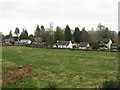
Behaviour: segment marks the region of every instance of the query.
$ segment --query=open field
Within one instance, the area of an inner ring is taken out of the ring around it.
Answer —
[[[32,64],[33,66],[33,70],[30,72],[29,73],[27,77],[21,80],[18,80],[16,84],[6,86],[4,87],[15,88],[21,87],[28,88],[43,88],[48,87],[49,82],[50,83],[54,83],[57,88],[93,88],[101,86],[103,81],[104,80],[106,76],[110,79],[115,79],[117,74],[117,67],[118,59],[117,52],[101,52],[93,51],[95,52],[89,51],[80,51],[64,50],[44,49],[38,48],[20,47],[3,47],[3,63],[2,68],[3,66],[3,71],[8,68],[16,66],[25,66],[29,64]]]

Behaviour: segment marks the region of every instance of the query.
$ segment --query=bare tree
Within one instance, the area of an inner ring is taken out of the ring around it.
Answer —
[[[50,22],[49,25],[49,27],[46,32],[46,40],[45,40],[47,44],[53,44],[54,42],[54,27],[53,22]]]
[[[54,35],[54,26],[53,22],[50,22],[49,25],[48,31],[50,35]]]

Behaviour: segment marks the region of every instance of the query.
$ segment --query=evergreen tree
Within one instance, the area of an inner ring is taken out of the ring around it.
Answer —
[[[43,25],[41,25],[40,36],[45,42],[46,34],[45,29]]]
[[[19,42],[19,37],[18,36],[20,33],[20,31],[18,27],[17,26],[14,33],[16,34],[18,40]]]
[[[57,26],[56,29],[54,36],[55,38],[55,42],[58,40],[64,40],[64,34],[61,28]]]
[[[20,36],[20,40],[23,39],[29,39],[27,30],[25,29],[24,28]]]
[[[67,25],[65,29],[65,31],[64,35],[65,41],[71,41],[72,39],[71,29],[70,29],[68,25]]]
[[[25,38],[28,39],[28,33],[26,29],[25,30]]]
[[[41,25],[41,31],[45,31],[45,29],[43,25]]]
[[[40,30],[39,25],[37,25],[34,35],[36,37],[40,37]]]
[[[13,38],[12,35],[12,30],[10,30],[9,34],[9,38],[12,39]]]
[[[90,41],[90,37],[88,33],[85,29],[85,27],[81,29],[83,30],[80,32],[80,41],[83,42],[89,42]]]
[[[35,39],[32,33],[30,36],[29,34],[29,38],[33,43],[35,40]]]
[[[74,33],[74,42],[80,42],[80,31],[78,27],[76,27]]]
[[[102,38],[110,38],[111,36],[111,34],[107,26],[105,29],[105,30],[102,31]]]

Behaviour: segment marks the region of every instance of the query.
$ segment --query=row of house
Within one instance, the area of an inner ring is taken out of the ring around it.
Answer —
[[[21,41],[16,41],[13,39],[5,39],[5,40],[4,44],[7,45],[14,45],[15,43],[15,45],[19,44],[20,45],[24,45],[31,44],[32,41],[27,39],[19,40]]]
[[[76,43],[75,42],[73,43],[70,41],[60,41],[56,40],[58,41],[53,45],[53,48],[71,48],[86,49],[92,49],[90,44],[88,42],[84,42]],[[44,43],[42,39],[40,38],[36,38],[34,43],[33,41],[32,43],[32,41],[28,39],[24,39],[19,41],[15,41],[15,39],[5,39],[5,44],[8,44],[9,45],[13,43],[14,44],[24,45],[31,44],[35,44],[44,45]],[[101,49],[111,49],[111,47],[112,47],[116,48],[117,44],[114,44],[110,38],[102,38],[104,39],[100,41],[99,44],[101,46],[103,46],[99,48]]]
[[[90,44],[87,42],[73,43],[70,41],[57,41],[53,46],[53,48],[72,48],[76,47],[80,49],[92,49]],[[99,46],[101,46],[100,49],[111,49],[112,47],[116,48],[117,46],[117,44],[113,43],[111,39],[109,38],[103,38],[103,40],[101,40]]]
[[[86,42],[74,43],[73,43],[70,41],[57,41],[53,46],[53,48],[68,48],[79,47],[79,49],[91,49],[90,44]]]
[[[35,38],[35,41],[33,43],[31,40],[27,39],[23,39],[19,41],[14,37],[13,38],[9,38],[4,40],[3,45],[19,45],[17,44],[22,45],[35,44],[40,44],[38,45],[43,44],[44,44],[44,41],[40,38]]]

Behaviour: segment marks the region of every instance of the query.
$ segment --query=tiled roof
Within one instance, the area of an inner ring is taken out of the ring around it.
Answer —
[[[68,41],[59,41],[54,44],[58,45],[69,45],[70,42]]]
[[[26,43],[30,40],[21,40],[18,42],[22,43]]]
[[[81,47],[85,47],[90,43],[86,42],[80,42],[79,46]]]
[[[5,42],[16,41],[13,39],[5,39]]]
[[[101,40],[105,43],[108,43],[110,39],[111,38],[103,38],[103,40]]]

